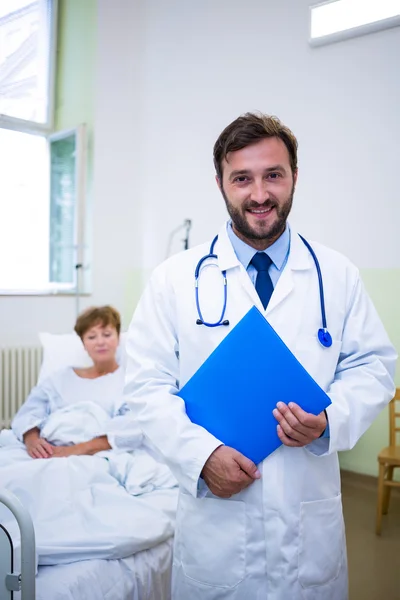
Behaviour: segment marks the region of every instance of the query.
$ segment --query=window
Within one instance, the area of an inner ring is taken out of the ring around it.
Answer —
[[[21,119],[50,127],[52,114],[53,65],[55,53],[54,35],[55,29],[55,2],[48,0],[1,0],[0,5],[0,115]]]
[[[381,29],[400,25],[400,0],[334,0],[316,5],[310,7],[311,17],[311,28],[310,41],[311,45],[320,45],[372,32]]]
[[[0,163],[3,167],[0,181],[0,280],[0,293],[45,292],[72,292],[76,290],[77,282],[75,265],[82,263],[83,207],[85,128],[81,126],[75,130],[48,136],[30,134],[0,128]]]
[[[0,0],[0,161],[2,174],[0,181],[0,294],[51,293],[75,292],[78,288],[77,265],[82,263],[84,176],[85,154],[85,129],[83,125],[69,131],[53,133],[54,60],[56,45],[56,0]]]

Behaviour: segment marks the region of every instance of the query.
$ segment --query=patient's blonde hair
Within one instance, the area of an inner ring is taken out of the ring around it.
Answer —
[[[115,328],[119,336],[120,333],[121,325],[121,320],[119,312],[111,306],[107,305],[106,306],[96,307],[91,307],[87,309],[78,316],[74,329],[82,340],[86,332],[93,327],[99,324],[105,327],[110,325]]]

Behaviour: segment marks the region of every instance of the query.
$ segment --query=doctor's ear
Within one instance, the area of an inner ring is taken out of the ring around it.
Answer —
[[[215,175],[215,179],[218,187],[221,192],[221,181],[219,177],[217,176],[219,175]]]
[[[293,175],[293,185],[296,186],[298,177],[298,170],[297,168]]]

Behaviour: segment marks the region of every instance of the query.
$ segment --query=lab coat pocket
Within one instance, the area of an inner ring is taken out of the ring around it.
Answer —
[[[345,547],[341,497],[340,493],[338,496],[332,498],[301,503],[299,539],[299,581],[304,588],[324,585],[335,579],[339,574],[344,557]]]
[[[183,571],[186,577],[200,583],[216,587],[231,588],[238,584],[245,576],[245,534],[246,530],[244,502],[205,497],[206,498],[196,498],[181,492],[179,503],[178,514],[178,541],[177,548]]]
[[[319,385],[323,389],[326,391],[334,380],[335,373],[340,354],[342,343],[340,340],[333,340],[331,346],[327,348],[321,345],[316,336],[307,335],[301,335],[296,343],[295,356],[307,371]]]

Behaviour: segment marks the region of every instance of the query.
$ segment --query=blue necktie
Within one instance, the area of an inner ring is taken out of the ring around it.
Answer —
[[[267,306],[274,289],[268,270],[272,262],[269,256],[264,252],[258,252],[252,257],[251,263],[257,271],[257,275],[255,287],[265,310]]]

